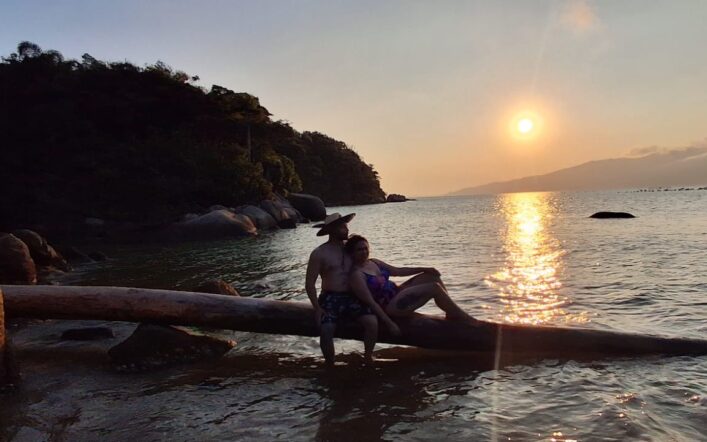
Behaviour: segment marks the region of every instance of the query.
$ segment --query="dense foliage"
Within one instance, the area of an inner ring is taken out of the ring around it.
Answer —
[[[194,84],[198,79],[159,62],[142,68],[126,62],[102,62],[85,53],[81,61],[67,60],[57,51],[43,51],[32,43],[22,42],[15,53],[3,58],[0,64],[0,180],[0,225],[39,220],[79,218],[88,216],[130,221],[159,221],[214,204],[234,205],[258,201],[276,192],[302,191],[320,196],[329,205],[380,202],[385,199],[376,172],[345,144],[316,132],[299,133],[285,123],[271,120],[269,114],[256,97],[214,85],[208,92]]]

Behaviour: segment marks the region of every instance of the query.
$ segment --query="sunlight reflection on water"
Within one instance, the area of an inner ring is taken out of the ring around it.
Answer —
[[[551,193],[519,193],[501,195],[498,210],[505,220],[501,235],[504,239],[505,264],[501,269],[485,278],[485,283],[490,287],[497,290],[501,301],[498,316],[504,322],[527,324],[543,324],[551,322],[578,323],[585,323],[589,321],[589,315],[585,312],[570,314],[562,308],[572,301],[566,296],[559,293],[562,283],[559,276],[563,265],[562,257],[566,254],[560,243],[552,234],[547,225],[552,217]]]

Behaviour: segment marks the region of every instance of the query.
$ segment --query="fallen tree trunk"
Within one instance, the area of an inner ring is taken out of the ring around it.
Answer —
[[[7,316],[46,319],[92,319],[192,326],[200,326],[262,333],[316,336],[318,332],[313,319],[313,311],[309,303],[280,301],[166,290],[112,287],[24,286],[1,286],[5,296],[5,308]],[[501,324],[482,321],[476,324],[449,321],[426,315],[416,314],[408,318],[397,320],[403,333],[400,337],[389,336],[385,327],[380,327],[379,342],[438,349],[470,351],[498,354],[534,355],[549,357],[575,357],[605,355],[619,355],[630,356],[652,354],[680,355],[691,354],[707,354],[707,340],[656,337],[587,329],[547,327]],[[337,328],[337,337],[362,340],[362,331],[357,324],[348,324]]]

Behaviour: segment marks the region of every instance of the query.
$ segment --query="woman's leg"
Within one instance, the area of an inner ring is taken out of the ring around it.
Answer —
[[[387,313],[392,316],[405,316],[410,314],[423,305],[427,303],[430,299],[434,299],[437,306],[446,313],[447,319],[464,320],[473,319],[465,312],[451,299],[441,283],[437,282],[428,282],[415,284],[407,287],[401,287],[400,291],[391,301],[386,309]]]
[[[446,287],[439,276],[434,275],[430,273],[421,273],[409,279],[404,282],[399,286],[400,290],[401,290],[418,285],[430,283],[440,283],[446,291]]]
[[[364,327],[364,359],[367,364],[373,363],[373,355],[372,355],[378,336],[378,321],[375,315],[371,314],[363,315],[358,318],[358,322]]]

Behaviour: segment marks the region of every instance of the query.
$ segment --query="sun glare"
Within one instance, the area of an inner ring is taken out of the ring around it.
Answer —
[[[534,140],[539,137],[543,131],[544,122],[543,118],[536,112],[528,110],[525,110],[514,115],[509,122],[509,128],[512,138],[518,141],[528,142]]]
[[[519,120],[517,125],[518,131],[524,134],[528,133],[533,130],[534,126],[534,124],[532,120],[528,118],[524,118],[520,120]]]

